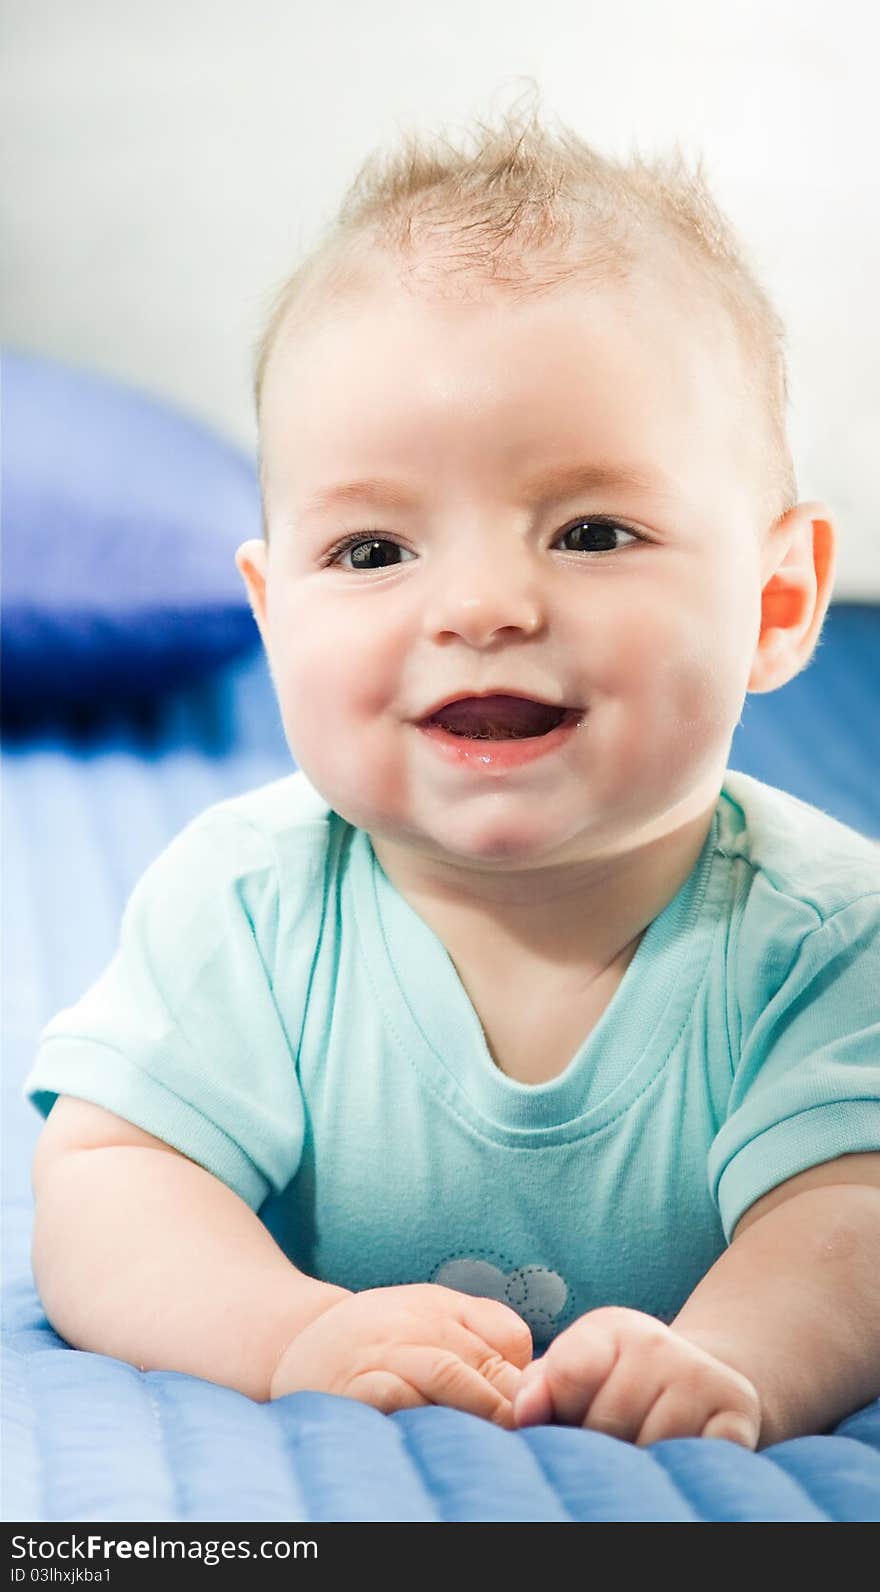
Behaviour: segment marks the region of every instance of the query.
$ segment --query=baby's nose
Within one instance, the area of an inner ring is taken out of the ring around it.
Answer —
[[[479,565],[451,578],[439,576],[426,606],[425,628],[435,639],[445,635],[457,635],[472,645],[486,645],[499,633],[510,629],[532,637],[544,624],[543,606],[534,582],[525,571],[500,571],[481,560]]]

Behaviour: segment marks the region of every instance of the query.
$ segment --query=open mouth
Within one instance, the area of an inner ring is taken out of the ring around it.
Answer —
[[[580,710],[554,706],[528,699],[510,696],[465,697],[448,705],[422,722],[426,725],[435,725],[452,735],[467,739],[492,741],[534,739],[546,736],[568,719],[578,718]]]

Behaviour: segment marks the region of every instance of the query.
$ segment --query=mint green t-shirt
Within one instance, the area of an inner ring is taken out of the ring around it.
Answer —
[[[683,886],[647,930],[610,1004],[562,1074],[537,1086],[512,1081],[493,1062],[478,1016],[441,941],[388,880],[365,833],[340,818],[300,772],[211,807],[188,825],[147,870],[126,905],[118,951],[97,983],[47,1025],[24,1091],[45,1115],[59,1093],[98,1103],[171,1144],[228,1184],[261,1216],[294,1263],[309,1274],[354,1290],[427,1281],[504,1299],[525,1317],[538,1348],[583,1312],[607,1304],[630,1306],[670,1321],[725,1247],[741,1214],[769,1189],[811,1166],[855,1151],[880,1151],[880,846],[813,807],[741,773],[728,771],[701,855]]]

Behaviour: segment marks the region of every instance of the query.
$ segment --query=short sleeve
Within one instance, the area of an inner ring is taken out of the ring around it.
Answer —
[[[295,1064],[296,1035],[291,1036],[276,1003],[273,978],[279,915],[277,872],[272,841],[228,804],[219,804],[191,822],[147,869],[132,893],[123,915],[118,948],[106,970],[75,1004],[59,1012],[45,1028],[23,1092],[45,1116],[60,1093],[98,1104],[165,1141],[220,1178],[256,1210],[270,1193],[281,1191],[297,1170],[302,1146],[304,1113]]]
[[[767,992],[750,1032],[744,1034],[723,1125],[711,1145],[708,1162],[709,1185],[729,1243],[738,1220],[752,1203],[782,1182],[815,1165],[855,1152],[880,1151],[880,895],[872,893],[846,905],[802,938],[781,985]]]

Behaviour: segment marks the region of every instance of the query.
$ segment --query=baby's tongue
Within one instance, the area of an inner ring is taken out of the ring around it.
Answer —
[[[496,695],[479,698],[461,699],[443,709],[434,716],[433,720],[452,732],[465,736],[483,738],[509,738],[542,735],[557,724],[563,715],[561,711],[548,705],[511,696]]]

